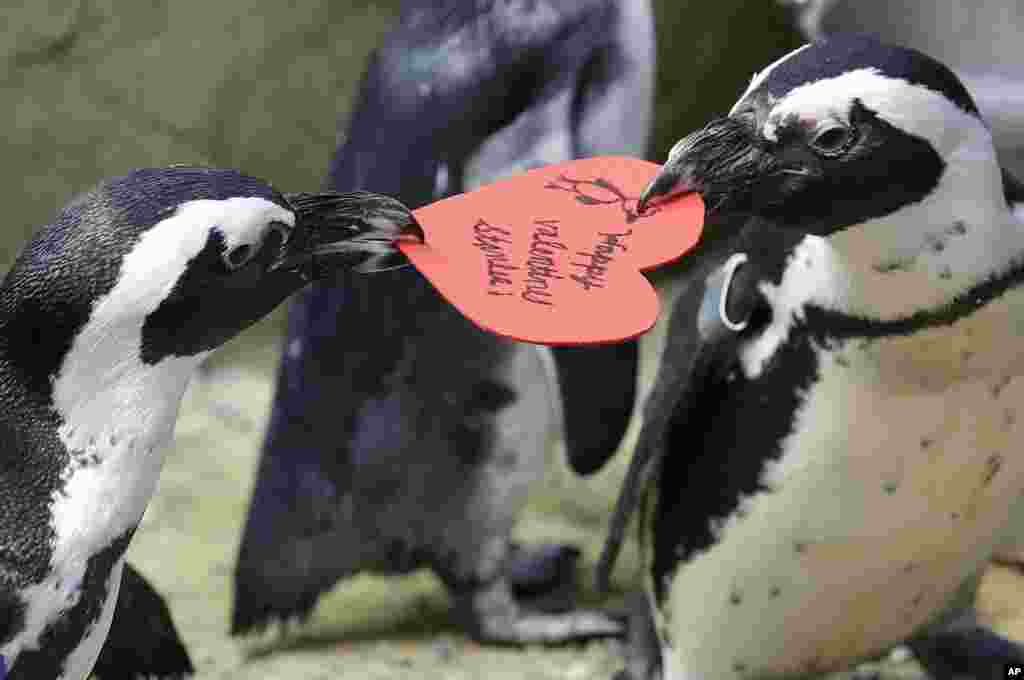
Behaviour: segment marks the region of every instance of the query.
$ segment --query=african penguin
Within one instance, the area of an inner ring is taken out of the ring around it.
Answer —
[[[338,268],[383,266],[396,251],[394,242],[404,232],[423,238],[408,209],[392,199],[367,193],[282,195],[265,183],[232,170],[177,166],[138,170],[103,183],[76,198],[31,239],[0,285],[0,438],[5,444],[0,466],[0,650],[11,680],[82,680],[89,674],[110,628],[123,576],[124,554],[155,487],[184,390],[195,367],[210,352],[267,313],[310,280]]]
[[[636,344],[555,352],[559,386],[552,383],[548,352],[491,336],[467,321],[414,270],[382,273],[373,280],[389,290],[383,305],[371,304],[362,281],[314,285],[292,305],[272,412],[236,567],[232,633],[242,634],[297,617],[305,620],[321,595],[341,579],[363,571],[402,573],[422,566],[434,569],[452,594],[461,623],[479,639],[505,642],[556,641],[620,631],[619,623],[592,612],[539,611],[523,598],[560,589],[573,574],[577,550],[570,545],[517,550],[508,537],[532,484],[541,477],[558,413],[557,392],[562,389],[567,449],[571,466],[585,474],[616,449],[632,413],[637,366]],[[328,186],[389,192],[414,207],[527,168],[597,153],[642,153],[647,140],[653,85],[653,22],[648,0],[493,2],[417,0],[404,3],[396,26],[371,56],[348,127],[329,169]],[[358,327],[344,321],[353,312],[362,315]]]
[[[999,0],[981,0],[968,4],[950,0],[899,0],[895,2],[880,0],[783,0],[783,4],[790,5],[795,22],[808,39],[817,39],[836,32],[864,31],[877,35],[879,39],[920,49],[947,63],[967,87],[989,125],[1001,165],[1016,176],[1024,176],[1024,80],[1020,66],[1024,59],[1024,48],[1019,38],[1024,31],[1024,3]],[[995,553],[994,559],[1024,565],[1024,522],[1018,521],[1022,535],[1014,536]]]
[[[678,191],[700,191],[709,210],[709,230],[717,220],[746,220],[742,234],[708,260],[676,305],[657,382],[645,407],[645,423],[613,519],[612,534],[600,567],[606,579],[630,512],[639,503],[642,551],[655,640],[644,673],[670,680],[794,677],[841,669],[906,641],[933,675],[952,677],[956,671],[936,649],[962,648],[956,657],[987,677],[1000,662],[1024,660],[1020,649],[973,621],[970,609],[978,575],[1024,497],[1024,461],[1013,455],[1023,433],[1018,407],[1024,398],[1024,355],[1016,350],[1024,318],[1024,208],[1017,187],[998,165],[989,130],[968,92],[948,68],[919,52],[854,34],[803,46],[759,72],[729,114],[679,141],[640,201],[644,206]]]

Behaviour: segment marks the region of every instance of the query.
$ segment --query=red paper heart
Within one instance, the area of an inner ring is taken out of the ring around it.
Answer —
[[[426,233],[425,243],[402,242],[399,246],[408,258],[459,311],[487,331],[519,340],[546,345],[573,345],[621,342],[650,330],[658,316],[658,296],[642,272],[679,258],[697,243],[703,222],[704,205],[696,193],[658,204],[639,216],[636,211],[637,199],[661,166],[642,160],[623,157],[600,157],[572,161],[537,169],[423,207],[413,212]]]

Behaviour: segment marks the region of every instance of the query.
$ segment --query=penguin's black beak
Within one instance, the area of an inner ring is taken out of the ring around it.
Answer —
[[[743,209],[753,199],[752,193],[762,178],[771,174],[775,160],[759,143],[753,126],[749,120],[727,117],[715,120],[676,143],[663,167],[642,193],[638,203],[638,211],[643,212],[654,199],[665,199],[680,193],[700,192],[710,213],[726,208]]]
[[[280,255],[270,269],[301,270],[312,278],[318,278],[329,271],[343,267],[360,272],[380,271],[406,265],[407,261],[397,247],[398,242],[405,240],[424,242],[425,232],[407,207],[393,198],[369,192],[360,191],[347,193],[307,193],[289,194],[284,197],[296,214],[296,224],[292,237],[282,246]]]

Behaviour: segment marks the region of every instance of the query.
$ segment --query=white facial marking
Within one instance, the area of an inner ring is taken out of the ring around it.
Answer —
[[[811,46],[812,44],[808,43],[794,50],[780,58],[760,71],[754,74],[748,87],[730,110],[729,115],[733,115],[739,108],[749,94],[758,88],[770,74],[774,69],[792,57]]]
[[[846,72],[838,76],[819,80],[796,87],[779,100],[772,109],[762,131],[766,139],[775,140],[777,127],[791,116],[822,121],[832,119],[848,123],[854,97],[885,121],[903,131],[925,139],[944,157],[960,146],[964,135],[969,133],[971,128],[984,126],[977,118],[965,112],[944,95],[928,88],[884,75],[876,68],[863,68]]]
[[[205,216],[216,217],[215,228],[223,236],[227,250],[242,244],[246,244],[258,249],[266,235],[268,225],[272,222],[281,222],[293,228],[295,224],[295,216],[293,212],[265,199],[254,197],[235,197],[223,200],[203,200],[190,202],[180,207],[179,212],[187,210],[189,221],[199,224]]]
[[[760,284],[760,290],[773,310],[773,321],[757,338],[743,346],[740,351],[740,358],[745,375],[752,380],[759,377],[768,361],[787,339],[794,322],[803,318],[805,304],[812,303],[827,309],[839,309],[845,306],[850,283],[840,261],[826,239],[807,235],[790,256],[783,278],[778,286],[767,283]]]
[[[212,229],[220,231],[227,244],[260,243],[272,220],[294,226],[294,213],[260,197],[237,197],[224,200],[200,200],[184,203],[169,217],[147,230],[124,259],[114,289],[94,303],[88,322],[76,337],[53,383],[53,404],[63,423],[58,434],[72,458],[62,473],[64,488],[54,493],[50,505],[56,537],[51,577],[26,592],[26,631],[0,649],[9,664],[14,662],[20,650],[37,648],[42,630],[76,602],[88,559],[138,524],[153,492],[163,463],[163,447],[171,439],[180,401],[193,371],[209,352],[186,357],[169,357],[152,366],[141,362],[142,329],[146,319],[173,289],[189,262],[206,244]]]

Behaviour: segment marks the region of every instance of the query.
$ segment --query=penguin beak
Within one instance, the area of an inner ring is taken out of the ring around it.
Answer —
[[[773,158],[759,146],[754,128],[749,121],[730,117],[714,120],[701,129],[680,140],[671,150],[667,161],[643,192],[638,203],[638,211],[643,212],[654,199],[666,200],[674,195],[696,191],[701,193],[709,211],[715,211],[726,205],[737,207],[760,179],[772,171]]]
[[[272,270],[301,270],[314,279],[329,271],[345,267],[363,273],[405,266],[409,263],[397,248],[399,241],[424,242],[424,230],[407,207],[395,199],[375,193],[360,191],[342,194],[330,193],[309,193],[289,194],[284,197],[296,214],[296,225],[291,238],[283,245],[277,261],[271,266]]]

